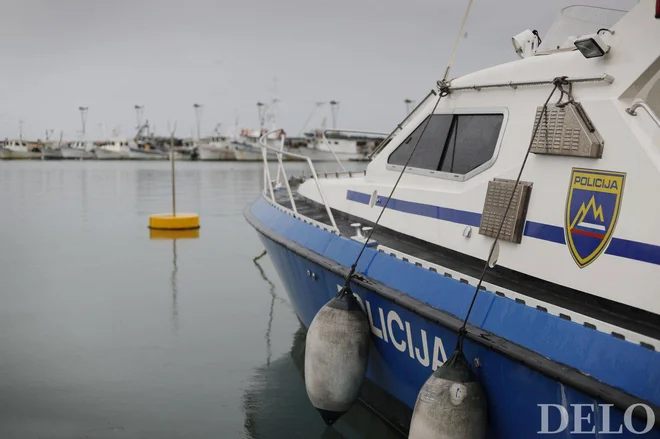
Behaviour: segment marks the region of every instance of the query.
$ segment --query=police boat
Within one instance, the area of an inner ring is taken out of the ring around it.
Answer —
[[[358,399],[410,437],[484,437],[505,439],[539,437],[660,437],[660,208],[655,201],[660,169],[660,0],[641,0],[630,12],[580,6],[565,9],[546,37],[527,30],[512,39],[521,59],[456,78],[442,80],[375,150],[365,170],[318,174],[312,160],[262,144],[264,184],[262,194],[244,210],[246,219],[256,229],[285,286],[299,319],[309,330],[306,342],[305,374],[308,396],[329,425]],[[292,180],[289,159],[307,161],[308,178]]]

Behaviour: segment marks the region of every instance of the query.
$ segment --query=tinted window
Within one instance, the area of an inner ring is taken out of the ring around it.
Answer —
[[[409,166],[417,168],[461,174],[465,174],[490,160],[493,155],[499,135],[504,115],[498,114],[479,114],[475,115],[461,114],[453,115],[433,115],[425,132],[410,161]],[[428,120],[428,118],[388,157],[388,163],[403,166],[406,162]]]
[[[388,163],[404,166],[423,131],[425,131],[423,137],[416,148],[413,156],[410,160],[409,167],[438,170],[443,151],[452,121],[453,115],[432,115],[430,121],[428,116],[410,135],[388,158]],[[426,130],[423,128],[428,124]]]
[[[445,157],[442,164],[441,171],[459,174],[466,174],[489,160],[493,155],[504,116],[495,114],[486,115],[457,115],[454,119],[454,124],[447,142]]]

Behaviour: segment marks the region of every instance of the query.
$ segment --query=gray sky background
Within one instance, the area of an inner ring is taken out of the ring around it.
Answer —
[[[1,0],[0,36],[0,136],[17,137],[19,117],[24,120],[24,137],[43,138],[46,127],[64,131],[64,138],[74,138],[80,127],[78,105],[88,105],[88,137],[101,138],[100,122],[105,124],[109,136],[113,127],[121,126],[123,135],[133,136],[135,124],[134,104],[145,104],[145,115],[162,135],[169,120],[178,122],[177,135],[189,135],[194,125],[193,102],[203,103],[202,134],[208,134],[219,121],[225,132],[233,130],[236,114],[241,127],[258,127],[256,101],[268,102],[275,97],[274,78],[277,78],[278,122],[291,135],[297,135],[316,101],[339,100],[339,127],[389,131],[405,114],[404,98],[421,99],[442,75],[468,0],[325,0],[150,0]],[[630,8],[635,0],[580,0],[475,0],[467,25],[467,37],[462,39],[451,77],[517,58],[509,39],[524,29],[538,29],[543,37],[561,8],[574,3]],[[319,125],[325,115],[331,121],[328,111],[315,117],[311,125]]]

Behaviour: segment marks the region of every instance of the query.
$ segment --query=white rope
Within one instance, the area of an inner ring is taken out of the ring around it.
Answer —
[[[469,0],[468,4],[459,32],[455,41],[453,49],[443,78],[443,82],[448,79],[449,72],[452,65],[454,61],[455,56],[457,52],[458,46],[464,32],[465,27],[473,1],[474,0]]]

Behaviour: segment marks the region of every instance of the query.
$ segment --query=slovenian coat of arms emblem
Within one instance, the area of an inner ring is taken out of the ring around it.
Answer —
[[[612,237],[619,215],[626,175],[626,173],[587,169],[573,168],[572,171],[565,212],[565,229],[567,245],[572,256],[579,267],[583,268],[589,265],[603,253]]]

